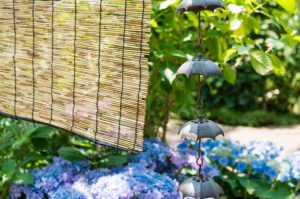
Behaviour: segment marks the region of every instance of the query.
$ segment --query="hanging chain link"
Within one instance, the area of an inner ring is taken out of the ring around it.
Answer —
[[[201,154],[201,138],[200,138],[197,140],[199,145],[198,148],[198,153],[196,162],[198,166],[198,173],[199,177],[200,177],[202,169],[202,167],[204,163],[204,159]]]
[[[199,48],[200,48],[202,43],[202,39],[201,24],[201,13],[199,10],[198,17],[198,44]]]
[[[196,116],[200,116],[197,113],[197,112],[199,109],[204,107],[204,103],[202,99],[201,98],[201,87],[202,87],[204,82],[202,81],[201,80],[200,75],[198,75],[198,88],[197,95],[196,108],[195,112]],[[198,166],[198,175],[200,178],[202,170],[203,163],[204,165],[204,160],[201,154],[201,138],[198,138],[197,140],[199,145],[198,146],[198,151],[196,163]],[[201,26],[201,14],[199,10],[198,17],[198,47],[201,48],[202,41]]]
[[[200,76],[199,74],[198,79],[198,87],[197,98],[195,110],[195,116],[198,117],[200,112],[199,109],[204,107],[204,103],[202,99],[201,98],[201,89],[204,83],[205,82],[201,81]]]

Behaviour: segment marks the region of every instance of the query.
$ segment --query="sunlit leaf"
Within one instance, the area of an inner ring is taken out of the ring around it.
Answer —
[[[167,0],[163,1],[160,5],[159,10],[163,10],[167,8],[171,5],[177,2],[177,0]]]
[[[236,49],[237,47],[238,54],[241,55],[247,55],[249,52],[249,48],[245,46],[235,46]]]
[[[164,74],[165,76],[168,80],[171,85],[172,83],[176,77],[176,75],[171,69],[167,68],[164,70]]]
[[[268,47],[273,49],[273,48],[278,50],[282,49],[285,45],[283,42],[278,39],[268,38],[267,37],[266,41],[265,41]]]
[[[244,6],[242,6],[230,3],[231,4],[227,4],[229,5],[227,6],[231,13],[233,14],[237,14],[243,11]]]
[[[224,61],[222,62],[227,63],[230,59],[237,51],[237,49],[236,48],[232,48],[230,49],[229,49],[225,52]]]
[[[229,66],[225,66],[223,72],[224,79],[231,84],[235,84],[236,80],[236,71],[230,67]]]
[[[237,36],[242,36],[242,37],[246,35],[246,31],[244,27],[244,25],[240,25],[240,26],[237,30],[233,31],[233,34]]]
[[[281,61],[277,56],[270,54],[269,57],[271,59],[273,68],[275,74],[280,76],[284,75],[285,71],[285,68]]]
[[[153,18],[150,23],[151,25],[151,27],[156,28],[158,27],[158,24],[157,23]]]
[[[272,62],[271,60],[266,53],[259,51],[254,51],[250,53],[251,63],[254,69],[257,73],[262,75],[266,75],[272,72]]]
[[[186,58],[186,53],[182,52],[184,51],[178,50],[174,50],[170,52],[170,54],[176,57],[182,58]]]
[[[287,11],[290,13],[294,13],[296,6],[295,0],[276,0],[277,3]]]
[[[240,27],[242,23],[242,20],[238,19],[235,19],[231,21],[230,24],[230,29],[234,31],[234,30],[238,30]]]

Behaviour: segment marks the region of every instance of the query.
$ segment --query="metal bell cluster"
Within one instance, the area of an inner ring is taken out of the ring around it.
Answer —
[[[182,193],[184,197],[191,197],[199,199],[210,198],[218,198],[223,193],[223,189],[211,178],[203,177],[205,176],[202,172],[202,167],[204,163],[204,159],[201,155],[201,139],[206,138],[214,139],[218,136],[221,135],[225,136],[223,130],[214,122],[210,120],[205,119],[203,116],[199,116],[198,118],[185,123],[179,131],[178,134],[180,134],[182,139],[187,139],[197,141],[199,142],[199,147],[198,151],[197,164],[199,168],[198,176],[189,178],[179,185],[179,189]],[[218,65],[212,61],[205,58],[201,55],[197,55],[194,59],[187,61],[180,66],[177,72],[177,75],[181,74],[187,77],[198,76],[198,97],[196,109],[202,106],[202,102],[200,93],[202,84],[201,81],[201,75],[205,78],[212,76],[216,76],[221,75],[221,71]],[[176,11],[180,14],[187,11],[198,13],[199,19],[198,42],[200,48],[202,39],[201,30],[201,16],[200,12],[204,10],[208,10],[213,11],[218,8],[224,8],[224,4],[219,0],[182,0],[182,1]]]
[[[177,72],[177,74],[183,74],[189,77],[193,75],[201,75],[205,77],[213,76],[217,76],[221,74],[221,71],[217,64],[207,59],[204,59],[202,55],[201,56],[200,54],[196,56],[196,58],[190,61],[188,61],[181,65]]]
[[[206,138],[210,138],[214,139],[219,135],[223,135],[224,137],[224,133],[222,129],[214,122],[210,120],[204,119],[201,115],[199,118],[188,122],[184,124],[182,128],[180,129],[178,134],[181,134],[181,139],[188,139],[196,141],[199,139]]]
[[[205,198],[218,198],[222,193],[223,195],[223,189],[211,178],[206,178],[202,175],[198,177],[193,177],[189,178],[182,183],[179,187],[179,191],[183,192],[183,197],[187,197],[200,198],[200,199]]]
[[[219,0],[183,0],[180,4],[177,9],[177,12],[181,14],[186,11],[191,11],[196,13],[200,11],[207,10],[213,11],[218,8],[225,8],[223,3]]]

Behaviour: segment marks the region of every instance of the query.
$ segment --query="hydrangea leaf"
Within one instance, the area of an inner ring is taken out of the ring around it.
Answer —
[[[256,182],[255,181],[244,178],[240,178],[239,181],[240,184],[246,189],[247,193],[251,195],[255,193],[256,187],[258,186]]]
[[[2,165],[2,171],[5,171],[3,172],[9,175],[13,174],[15,172],[17,165],[16,161],[12,159],[9,159],[5,161],[4,162]]]
[[[17,175],[16,173],[15,180],[14,178],[15,183],[20,184],[33,184],[34,180],[34,178],[31,174],[27,173],[18,173]]]
[[[270,199],[277,198],[289,198],[291,195],[290,189],[286,186],[282,185],[275,187],[277,188],[271,189],[269,186],[265,185],[263,186],[258,188],[257,191],[257,196],[259,196],[261,198],[266,198]],[[264,187],[265,187],[265,189],[261,189]]]
[[[53,133],[53,128],[48,126],[43,126],[38,128],[33,132],[32,137],[37,138],[49,138],[51,134],[52,131]]]
[[[74,162],[84,161],[88,159],[77,149],[72,147],[62,147],[58,150],[58,154],[63,158],[69,161]]]

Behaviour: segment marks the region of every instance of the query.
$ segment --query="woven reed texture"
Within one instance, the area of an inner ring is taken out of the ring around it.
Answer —
[[[52,125],[92,140],[97,144],[102,144],[127,150],[141,151],[143,143],[143,131],[148,80],[148,64],[147,57],[149,50],[148,42],[149,38],[149,25],[151,14],[151,0],[145,0],[7,0],[1,0],[0,9],[0,113],[14,117]]]

